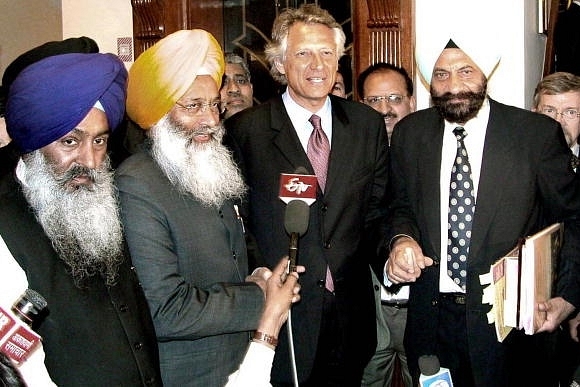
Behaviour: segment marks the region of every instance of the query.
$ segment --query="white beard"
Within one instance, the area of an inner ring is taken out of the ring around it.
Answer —
[[[72,190],[64,185],[72,178],[67,172],[57,175],[47,159],[40,151],[34,151],[23,158],[26,166],[22,184],[25,197],[33,209],[38,220],[62,260],[69,266],[76,285],[82,287],[85,280],[97,274],[101,274],[108,285],[113,285],[117,278],[119,264],[123,261],[123,234],[116,193],[108,158],[99,169],[86,170],[94,179],[92,186],[79,186]]]
[[[225,130],[221,125],[211,128],[204,127],[197,130],[191,130],[183,129],[178,123],[174,122],[167,115],[151,128],[152,150],[153,157],[172,184],[181,192],[190,194],[204,205],[209,206],[220,207],[226,200],[239,199],[245,194],[246,188],[243,178],[230,152],[221,142]],[[193,139],[194,133],[203,131],[212,133],[212,139],[206,143],[198,143]]]

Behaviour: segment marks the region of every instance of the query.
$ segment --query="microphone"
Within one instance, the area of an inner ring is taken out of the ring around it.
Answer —
[[[440,363],[438,357],[434,355],[424,355],[418,358],[418,363],[421,374],[419,378],[420,387],[453,387],[453,383],[451,377],[449,369],[440,367]]]
[[[280,177],[279,198],[287,204],[285,213],[284,224],[286,232],[290,235],[289,256],[290,259],[288,272],[295,271],[297,262],[298,238],[307,232],[309,220],[309,207],[316,199],[316,194],[317,180],[315,175],[309,175],[305,167],[298,166],[293,174],[288,174],[282,173]]]
[[[27,289],[16,301],[9,312],[0,307],[0,351],[18,364],[24,362],[32,352],[36,349],[42,339],[37,333],[32,330],[33,323],[37,322],[38,318],[45,309],[47,305],[46,300],[37,292],[31,289]]]
[[[289,254],[289,272],[296,271],[297,260],[298,242],[299,237],[305,234],[308,228],[309,220],[309,206],[304,201],[298,200],[292,200],[286,205],[284,224],[286,232],[290,235]]]

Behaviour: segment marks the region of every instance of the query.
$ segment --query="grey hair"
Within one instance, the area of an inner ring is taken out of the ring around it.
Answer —
[[[299,8],[288,8],[278,15],[274,23],[272,31],[272,40],[266,46],[265,50],[266,58],[270,64],[270,72],[273,78],[282,84],[287,84],[286,76],[278,71],[275,65],[283,62],[286,54],[288,33],[292,25],[301,22],[307,24],[322,24],[332,29],[334,33],[337,50],[337,60],[344,55],[346,38],[343,30],[340,24],[334,19],[330,13],[314,4],[304,4]]]
[[[233,53],[226,53],[225,56],[225,60],[226,64],[237,64],[241,66],[249,80],[251,79],[251,76],[249,68],[245,59],[238,55]]]

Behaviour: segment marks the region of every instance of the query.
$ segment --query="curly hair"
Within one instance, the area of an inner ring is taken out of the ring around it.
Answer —
[[[272,32],[272,39],[266,46],[265,50],[266,58],[270,65],[270,72],[273,78],[282,84],[287,84],[286,76],[278,71],[276,67],[276,63],[282,63],[285,59],[287,47],[287,41],[289,30],[295,23],[316,24],[322,24],[332,29],[334,33],[337,51],[337,60],[344,55],[346,38],[341,26],[330,14],[330,13],[314,4],[304,4],[299,8],[288,8],[278,15],[273,25]]]

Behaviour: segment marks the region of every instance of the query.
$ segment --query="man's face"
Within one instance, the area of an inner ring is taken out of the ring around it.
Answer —
[[[248,76],[240,64],[226,63],[225,75],[222,87],[220,90],[221,99],[225,107],[224,117],[227,118],[236,113],[252,106],[253,104],[253,87]]]
[[[389,139],[390,139],[394,126],[399,120],[415,110],[415,100],[414,96],[409,96],[407,91],[404,77],[395,71],[388,70],[371,73],[366,79],[363,86],[364,94],[363,102],[382,114],[384,119]]]
[[[331,94],[344,98],[346,98],[346,90],[344,81],[343,77],[341,73],[337,73],[336,76],[335,82],[331,91]]]
[[[564,93],[551,95],[547,94],[540,94],[538,102],[538,106],[533,110],[547,115],[557,120],[561,125],[568,144],[571,147],[577,143],[580,132],[580,117],[573,114],[574,110],[577,114],[580,110],[580,91],[572,91]]]
[[[300,22],[290,26],[287,41],[287,48],[283,62],[275,64],[279,72],[286,75],[288,83],[288,90],[293,99],[301,106],[311,111],[316,111],[321,108],[332,89],[338,68],[338,59],[334,31],[330,28],[321,24],[307,24]]]
[[[177,129],[183,137],[187,137],[192,141],[200,144],[209,142],[213,137],[215,127],[220,121],[220,105],[221,107],[220,95],[214,80],[208,75],[202,75],[196,77],[193,83],[183,96],[179,99],[169,113],[170,120],[178,124]]]
[[[486,96],[487,82],[485,76],[476,64],[460,49],[444,49],[434,66],[431,84],[431,97],[434,105],[446,120],[453,123],[463,124],[472,118],[476,116]]]
[[[40,150],[49,162],[54,173],[68,191],[83,187],[90,189],[95,182],[91,172],[101,167],[106,157],[109,128],[106,113],[93,107],[84,119],[78,124],[76,128],[59,139],[47,145]]]

